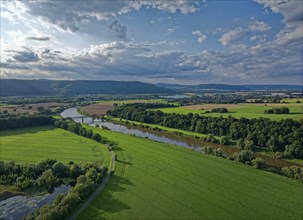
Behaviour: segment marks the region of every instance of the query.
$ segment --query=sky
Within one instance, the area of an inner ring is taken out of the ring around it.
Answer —
[[[303,20],[303,1],[299,0],[176,0],[140,0],[134,1],[106,0],[87,0],[11,1],[1,1],[1,78],[35,79],[106,80],[140,81],[154,83],[196,84],[211,83],[242,84],[302,84]]]

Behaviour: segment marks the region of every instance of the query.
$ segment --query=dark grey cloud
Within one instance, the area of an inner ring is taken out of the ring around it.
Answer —
[[[115,20],[111,22],[108,26],[109,29],[113,32],[115,36],[121,39],[126,40],[127,38],[127,28],[126,26],[121,24],[116,20]]]
[[[41,41],[49,41],[50,39],[50,37],[46,36],[39,37],[35,36],[30,36],[25,38],[28,40],[32,40]]]
[[[27,50],[19,51],[14,51],[15,54],[11,57],[16,61],[23,62],[35,62],[39,61],[39,58],[37,54],[29,49],[25,49]]]

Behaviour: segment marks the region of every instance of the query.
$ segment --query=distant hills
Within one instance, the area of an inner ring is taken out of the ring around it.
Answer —
[[[194,85],[190,85],[170,84],[160,83],[155,85],[158,85],[156,86],[173,90],[177,92],[195,92],[216,91],[302,91],[303,86],[299,85],[240,85],[218,84],[206,84]]]
[[[8,79],[0,79],[0,96],[41,96],[46,95],[50,96],[55,95],[69,95],[92,94],[173,94],[174,92],[167,88],[163,87],[159,87],[153,84],[138,82],[140,81],[100,81],[78,80],[73,81],[65,80],[30,80]]]
[[[0,79],[0,96],[44,96],[67,95],[98,94],[170,94],[188,92],[224,91],[256,91],[254,90],[263,91],[302,91],[302,86],[298,85],[240,85],[218,84],[183,85],[175,84],[168,84],[162,83],[156,84],[145,83],[137,81],[103,81],[81,80],[31,80],[9,79]]]

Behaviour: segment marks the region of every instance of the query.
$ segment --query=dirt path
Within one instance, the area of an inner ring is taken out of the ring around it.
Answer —
[[[85,202],[81,207],[81,208],[76,211],[69,219],[69,220],[73,220],[77,219],[81,212],[85,210],[90,204],[95,197],[102,191],[107,184],[111,176],[111,174],[114,170],[115,164],[115,155],[114,151],[110,151],[111,157],[112,158],[111,165],[109,171],[109,175],[105,178],[101,184]]]

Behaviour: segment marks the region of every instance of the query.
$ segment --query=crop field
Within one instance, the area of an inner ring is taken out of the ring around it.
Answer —
[[[226,117],[231,116],[237,118],[243,117],[248,118],[257,118],[261,117],[268,118],[272,120],[279,120],[287,118],[291,118],[295,120],[299,120],[303,118],[303,114],[302,103],[288,103],[266,104],[261,104],[257,103],[251,104],[244,103],[242,104],[234,104],[232,105],[228,104],[222,105],[224,104],[209,104],[195,105],[178,107],[170,108],[164,108],[156,109],[162,111],[166,113],[171,113],[186,114],[191,113],[196,114],[200,114],[204,116],[219,117],[221,116]],[[278,107],[288,107],[291,112],[288,114],[264,114],[264,110],[273,108]],[[229,112],[227,113],[206,113],[204,112],[213,108],[220,108],[225,106]]]
[[[2,111],[6,111],[11,114],[17,114],[30,113],[30,114],[38,112],[38,108],[41,107],[42,107],[45,109],[55,110],[57,108],[61,106],[67,106],[70,104],[68,103],[63,103],[49,102],[47,103],[38,103],[19,105],[5,105],[1,106],[0,104],[0,112]]]
[[[114,104],[109,102],[103,102],[99,103],[93,104],[86,106],[80,108],[80,112],[81,112],[85,113],[83,114],[94,115],[98,116],[106,114],[107,111],[112,109],[114,108]]]
[[[74,134],[67,131],[49,126],[39,126],[39,127],[2,131],[0,132],[0,161],[7,161],[14,160],[18,163],[34,163],[43,159],[56,159],[65,163],[72,161],[79,163],[93,162],[101,165],[102,164],[108,165],[110,161],[110,156],[106,147],[94,141]]]
[[[168,103],[168,102],[162,99],[134,99],[132,100],[123,100],[100,102],[86,106],[80,108],[80,112],[90,115],[94,115],[98,116],[106,114],[107,111],[110,110],[114,108],[114,104],[120,105],[134,103]]]
[[[272,173],[265,172],[220,158],[213,157],[175,146],[97,128],[92,129],[115,144],[114,149],[117,156],[117,165],[114,175],[104,190],[95,198],[87,209],[80,215],[78,219],[282,219],[301,219],[303,215],[302,184]]]

